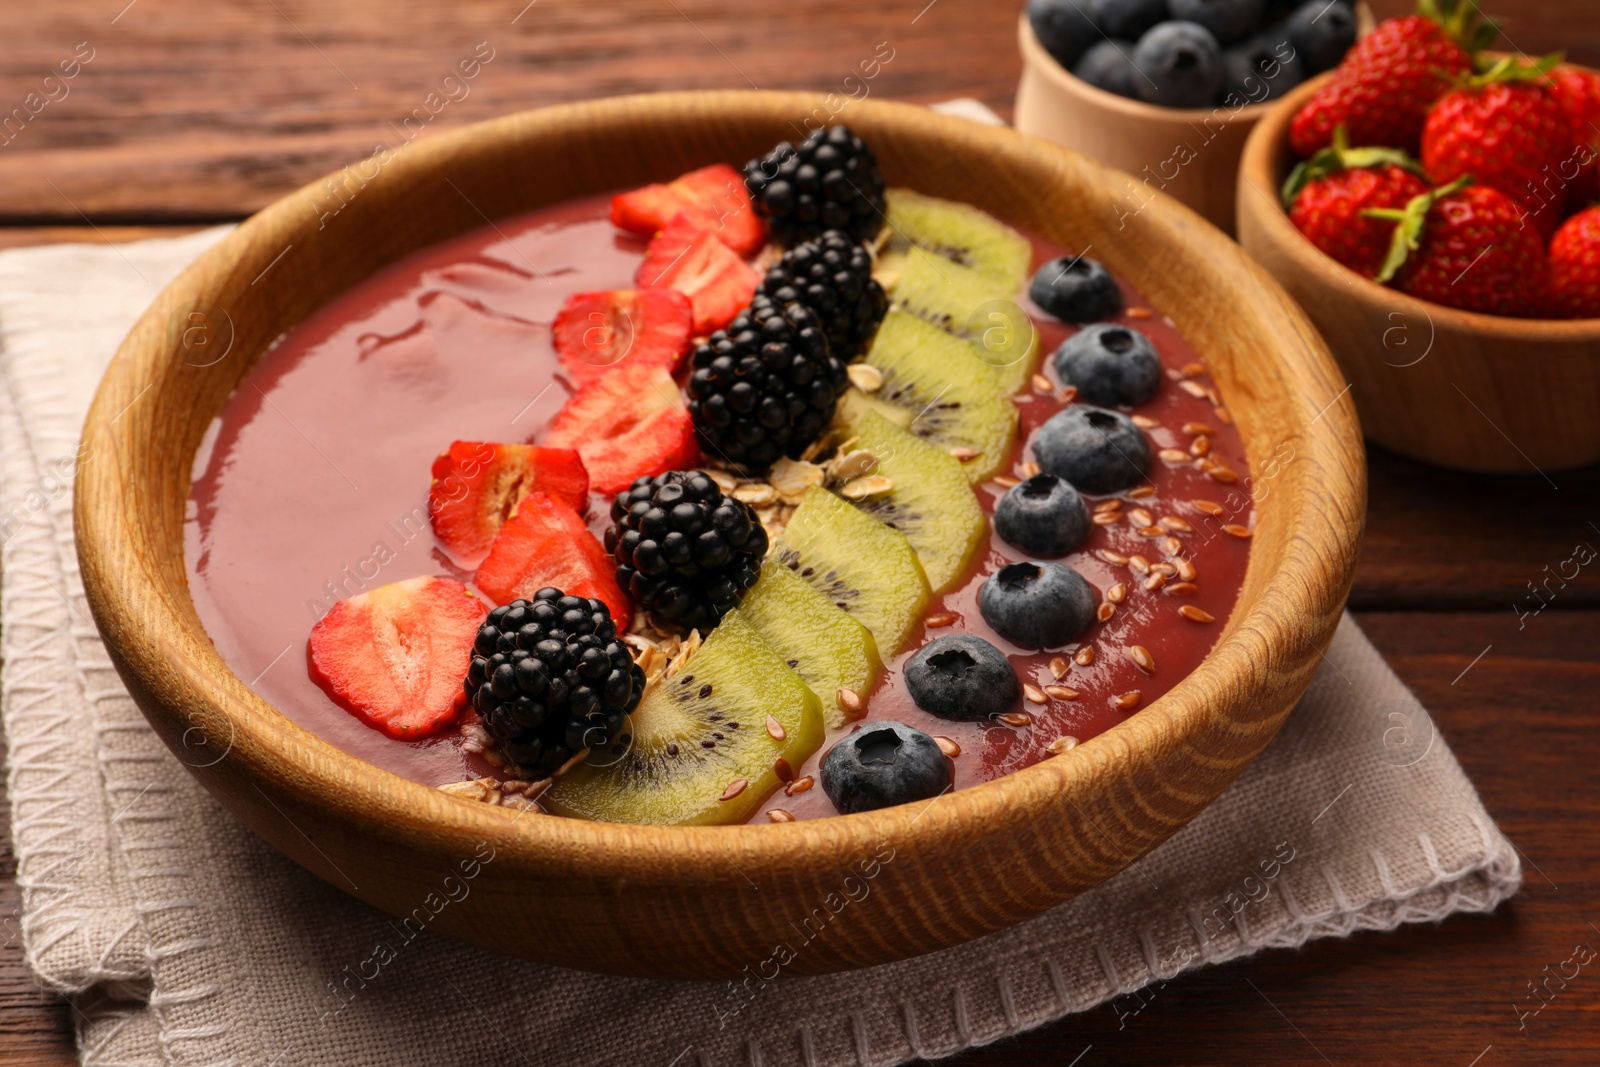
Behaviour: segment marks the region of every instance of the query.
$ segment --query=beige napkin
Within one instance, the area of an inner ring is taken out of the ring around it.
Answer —
[[[72,542],[70,483],[80,426],[94,385],[120,338],[161,286],[225,231],[126,245],[58,246],[0,252],[0,654],[0,681],[27,960],[44,982],[75,999],[83,1063],[208,1065],[609,1064],[883,1065],[953,1053],[1107,1002],[1119,1013],[1138,1006],[1126,993],[1194,966],[1309,940],[1494,908],[1520,885],[1520,863],[1423,710],[1347,618],[1309,692],[1278,738],[1226,794],[1179,834],[1116,878],[1043,916],[973,944],[866,972],[738,986],[621,979],[566,971],[489,954],[425,932],[410,939],[395,922],[291,865],[234,822],[154,737],[111,669],[84,602]]]

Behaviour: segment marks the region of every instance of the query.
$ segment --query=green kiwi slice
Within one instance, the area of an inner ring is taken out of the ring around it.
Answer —
[[[774,766],[780,756],[796,769],[823,744],[824,731],[820,700],[736,609],[727,614],[675,676],[655,683],[630,718],[631,746],[625,755],[597,754],[560,777],[538,798],[542,807],[557,815],[621,823],[665,825],[703,825],[741,823],[780,785]]]
[[[931,592],[920,562],[904,535],[881,524],[825,489],[810,487],[774,546],[771,555],[826,596],[828,601],[870,630],[881,655],[894,656],[926,609]]]
[[[853,447],[867,450],[879,457],[873,473],[886,477],[893,487],[888,492],[854,502],[857,508],[905,536],[920,559],[932,591],[939,594],[963,576],[988,531],[987,520],[959,461],[946,452],[925,443],[865,406],[847,406],[844,415],[847,432],[858,440]]]
[[[966,267],[992,276],[1009,297],[1015,295],[1028,275],[1032,260],[1032,245],[1025,236],[977,208],[963,203],[932,197],[897,187],[886,191],[887,213],[891,251],[903,250],[909,244]]]
[[[826,596],[787,567],[770,558],[740,603],[739,612],[821,699],[824,721],[830,729],[841,727],[852,717],[839,703],[840,689],[865,697],[884,667],[874,637],[866,627],[830,602]]]
[[[1019,416],[995,370],[975,354],[971,345],[908,313],[892,310],[884,319],[865,359],[883,374],[883,385],[872,393],[872,401],[911,412],[910,433],[947,452],[958,448],[977,454],[962,464],[969,483],[981,482],[996,474],[1009,459]],[[845,405],[859,403],[846,396]]]

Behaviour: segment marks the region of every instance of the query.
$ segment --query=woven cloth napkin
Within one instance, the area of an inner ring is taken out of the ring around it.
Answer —
[[[118,342],[160,287],[226,231],[217,228],[183,238],[122,245],[65,245],[0,252],[0,684],[26,958],[42,982],[72,998],[84,1064],[389,1067],[416,1064],[882,1065],[952,1054],[1096,1006],[1146,985],[1196,966],[1319,938],[1492,909],[1520,886],[1520,863],[1425,712],[1348,618],[1340,626],[1323,668],[1275,741],[1220,799],[1171,839],[1115,878],[1042,916],[976,942],[913,960],[850,974],[741,984],[652,981],[598,976],[502,957],[425,932],[417,935],[283,859],[222,811],[157,739],[118,681],[87,611],[73,547],[70,486],[82,420],[94,386]]]

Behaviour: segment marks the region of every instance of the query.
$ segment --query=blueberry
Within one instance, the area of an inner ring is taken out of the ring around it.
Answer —
[[[1222,84],[1220,47],[1215,37],[1201,25],[1187,21],[1171,21],[1159,25],[1140,38],[1131,56],[1140,76],[1135,82],[1140,98],[1150,103],[1171,107],[1190,108],[1203,106],[1211,102]]]
[[[1236,106],[1263,101],[1281,96],[1305,79],[1305,69],[1294,47],[1283,37],[1281,27],[1276,33],[1255,36],[1224,49],[1222,55],[1224,77],[1222,93],[1224,102]]]
[[[1143,333],[1131,327],[1115,324],[1100,324],[1087,327],[1065,340],[1053,355],[1054,367],[1064,383],[1077,387],[1079,397],[1089,403],[1105,406],[1132,406],[1144,403],[1156,394],[1162,379],[1161,361],[1153,345]]]
[[[928,734],[897,721],[879,721],[845,737],[830,749],[821,763],[822,787],[839,812],[848,814],[934,798],[950,786],[949,766],[937,744]]]
[[[1260,28],[1265,5],[1264,0],[1168,0],[1172,19],[1192,22],[1206,28],[1220,44],[1229,44],[1253,33]]]
[[[1089,47],[1104,37],[1093,20],[1091,0],[1028,0],[1027,13],[1034,34],[1042,46],[1064,67],[1070,70]]]
[[[1357,38],[1357,21],[1351,6],[1343,1],[1328,3],[1324,0],[1307,0],[1292,12],[1286,24],[1288,38],[1305,67],[1308,77],[1336,67]]]
[[[1000,650],[987,641],[967,633],[942,636],[926,645],[906,663],[904,675],[908,691],[918,707],[942,718],[961,721],[981,721],[1006,710],[1016,701],[1020,693],[1020,685],[1010,662]]]
[[[1127,416],[1118,412],[1074,404],[1050,419],[1036,432],[1033,441],[1034,456],[1043,470],[1069,482],[1080,491],[1097,494],[1115,493],[1138,483],[1151,463],[1152,453],[1149,441]]]
[[[1103,35],[1109,38],[1135,40],[1156,25],[1168,18],[1167,0],[1093,0],[1092,7],[1093,20]]]
[[[1097,608],[1097,593],[1074,568],[1055,562],[1021,562],[1009,564],[990,576],[979,590],[979,606],[983,619],[999,635],[1020,646],[1031,649],[1055,648],[1072,641],[1094,621]]]
[[[1126,97],[1137,98],[1137,93],[1134,82],[1139,77],[1130,55],[1134,45],[1130,40],[1106,39],[1091,47],[1071,70],[1078,78],[1102,90]]]
[[[1010,488],[996,506],[993,518],[994,529],[1007,543],[1033,556],[1061,556],[1073,550],[1087,538],[1091,528],[1090,511],[1074,486],[1053,475],[1040,473]]]
[[[1048,262],[1038,269],[1030,282],[1029,296],[1042,310],[1061,320],[1081,324],[1112,317],[1120,313],[1123,307],[1121,290],[1112,276],[1100,262],[1081,256],[1062,256]]]

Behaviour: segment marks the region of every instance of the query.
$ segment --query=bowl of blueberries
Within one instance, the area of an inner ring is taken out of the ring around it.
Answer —
[[[1244,142],[1257,120],[1278,99],[1305,80],[1338,65],[1348,48],[1375,24],[1372,14],[1361,0],[1029,0],[1018,24],[1023,71],[1016,98],[1016,129],[1054,142],[1126,172],[1121,209],[1127,217],[1161,194],[1175,198],[1230,234],[1234,231],[1236,183]]]

